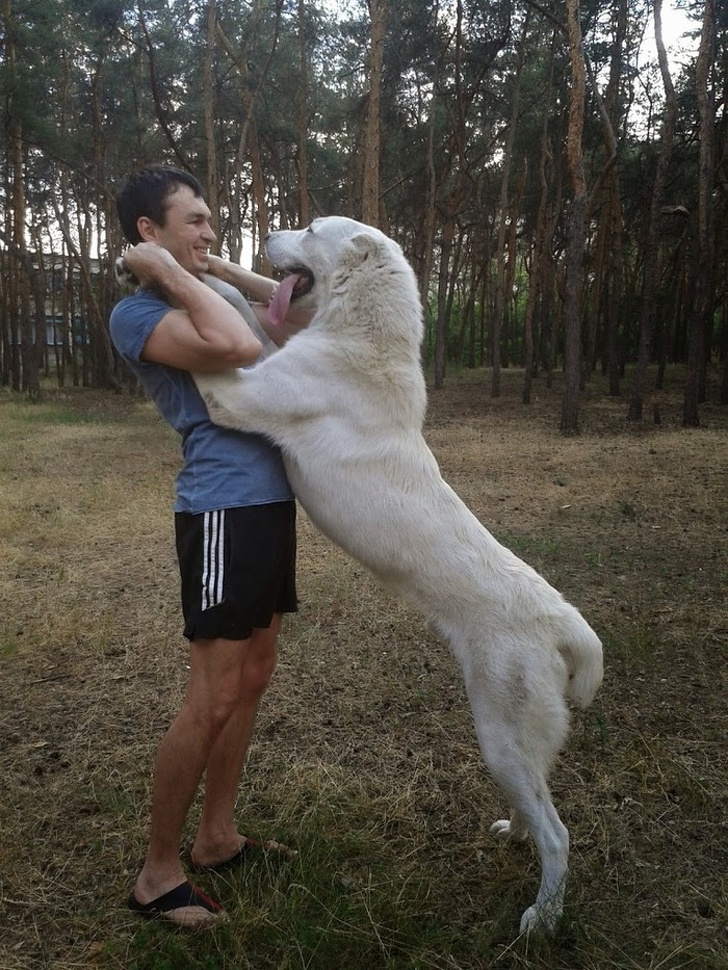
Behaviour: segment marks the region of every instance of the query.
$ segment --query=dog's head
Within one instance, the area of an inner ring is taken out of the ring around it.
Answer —
[[[345,217],[330,216],[315,219],[307,228],[300,230],[283,230],[270,233],[266,238],[265,247],[267,256],[277,269],[286,273],[269,308],[270,319],[275,323],[282,321],[292,300],[303,306],[321,306],[326,300],[334,283],[336,275],[346,258],[347,253],[357,259],[357,252],[361,253],[361,247],[350,245],[356,240],[370,239],[399,259],[404,259],[399,246],[375,228]]]

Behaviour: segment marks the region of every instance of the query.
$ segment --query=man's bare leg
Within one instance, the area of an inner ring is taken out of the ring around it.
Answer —
[[[186,696],[182,708],[160,743],[155,762],[151,815],[150,840],[147,855],[134,889],[134,895],[139,904],[149,903],[184,882],[186,878],[180,862],[179,849],[183,828],[193,799],[213,749],[229,721],[234,718],[240,704],[240,686],[250,641],[211,640],[190,643],[190,673]],[[189,927],[199,926],[212,920],[210,913],[202,907],[191,906],[168,911],[165,915],[172,922]]]
[[[271,679],[277,659],[276,644],[281,618],[277,614],[268,629],[256,629],[248,643],[247,655],[242,671],[238,706],[220,734],[211,752],[206,765],[205,792],[200,820],[190,856],[196,866],[215,866],[233,857],[241,848],[245,838],[237,830],[234,814],[241,772],[249,746],[261,699]]]

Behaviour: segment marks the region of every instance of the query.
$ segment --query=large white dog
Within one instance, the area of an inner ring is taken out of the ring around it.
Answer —
[[[265,244],[270,261],[292,275],[282,282],[272,317],[285,314],[279,302],[291,295],[316,306],[317,312],[308,328],[255,367],[220,376],[195,376],[215,423],[265,434],[281,446],[292,487],[311,520],[324,533],[373,572],[384,585],[424,615],[430,627],[449,644],[463,672],[483,759],[510,802],[511,819],[496,821],[491,830],[500,838],[524,839],[530,832],[540,852],[542,878],[536,901],[522,916],[521,931],[555,927],[562,910],[570,840],[550,797],[546,776],[568,730],[567,698],[582,707],[588,706],[602,679],[602,643],[576,609],[531,568],[495,540],[447,484],[421,434],[427,395],[420,363],[422,320],[415,275],[397,245],[377,230],[341,217],[318,218],[306,230],[273,232]]]

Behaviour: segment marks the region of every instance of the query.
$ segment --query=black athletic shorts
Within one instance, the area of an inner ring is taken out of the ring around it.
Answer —
[[[296,503],[292,501],[238,508],[217,510],[198,514],[175,513],[176,544],[180,571],[182,606],[185,623],[184,636],[190,640],[222,638],[233,640],[248,639],[255,628],[268,628],[275,613],[295,612],[298,608],[295,581],[296,538]]]

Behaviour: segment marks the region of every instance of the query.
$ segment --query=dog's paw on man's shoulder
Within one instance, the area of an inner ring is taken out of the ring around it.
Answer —
[[[139,281],[128,268],[123,257],[118,257],[114,263],[114,272],[117,283],[122,286],[131,287],[138,286]]]

